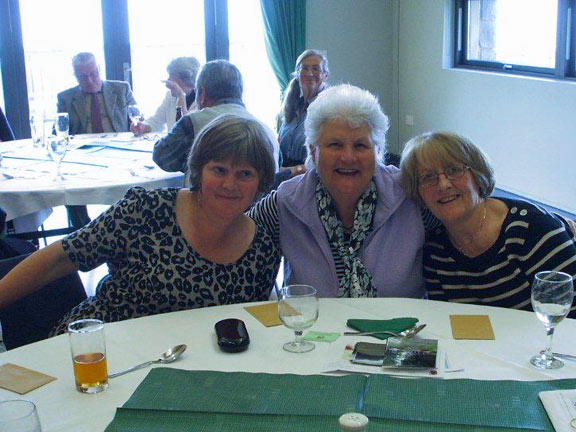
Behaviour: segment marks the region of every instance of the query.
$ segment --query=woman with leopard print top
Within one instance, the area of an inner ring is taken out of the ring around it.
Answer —
[[[93,296],[72,309],[53,330],[53,335],[65,332],[68,323],[80,318],[96,318],[109,322],[162,313],[207,306],[267,300],[274,284],[281,256],[266,231],[244,214],[259,192],[265,192],[274,180],[273,146],[262,126],[256,121],[235,116],[225,116],[214,121],[201,132],[191,148],[188,160],[188,177],[191,189],[168,189],[149,191],[139,188],[130,189],[125,197],[89,224],[66,238],[33,254],[0,281],[0,308],[39,289],[49,282],[77,270],[87,271],[105,263],[114,263],[111,272],[101,280]]]

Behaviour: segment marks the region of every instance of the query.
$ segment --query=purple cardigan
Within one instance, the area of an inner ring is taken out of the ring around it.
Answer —
[[[392,166],[377,166],[374,178],[378,194],[378,199],[372,232],[368,234],[360,251],[361,260],[371,274],[379,297],[404,297],[421,298],[425,293],[422,274],[422,252],[425,234],[420,208],[405,196],[399,183],[400,173],[398,169]],[[315,198],[315,189],[317,182],[316,169],[280,184],[277,197],[280,228],[280,246],[285,259],[284,273],[286,284],[308,284],[317,288],[319,297],[337,297],[339,287],[335,265],[330,249],[326,234],[318,215]]]

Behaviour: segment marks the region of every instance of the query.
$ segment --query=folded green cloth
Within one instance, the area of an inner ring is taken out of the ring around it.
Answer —
[[[349,319],[347,322],[347,326],[363,332],[383,331],[391,331],[397,333],[408,329],[416,325],[419,320],[417,318],[409,317],[404,317],[402,318],[396,318],[388,320]],[[372,335],[379,339],[384,340],[392,336],[385,334]]]

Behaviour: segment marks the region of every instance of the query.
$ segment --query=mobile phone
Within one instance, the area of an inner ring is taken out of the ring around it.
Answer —
[[[250,342],[250,339],[244,322],[238,319],[232,318],[228,319],[222,320],[215,324],[215,329],[220,349],[226,352],[241,352],[247,349]]]

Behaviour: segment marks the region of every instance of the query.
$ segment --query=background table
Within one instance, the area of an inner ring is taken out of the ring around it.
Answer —
[[[113,372],[155,358],[170,347],[181,343],[188,344],[188,349],[178,362],[163,366],[191,370],[204,370],[307,374],[318,374],[326,371],[328,363],[341,357],[346,345],[361,341],[378,341],[368,337],[341,337],[333,343],[316,343],[316,350],[303,354],[292,354],[283,350],[282,345],[293,338],[293,332],[282,326],[266,328],[244,309],[244,305],[232,305],[171,313],[109,324],[105,327],[109,371]],[[437,339],[447,351],[450,359],[464,367],[464,371],[445,375],[448,378],[470,378],[486,380],[506,379],[521,380],[545,380],[576,377],[576,362],[565,361],[565,368],[554,371],[544,371],[533,368],[529,363],[529,358],[546,346],[545,330],[532,313],[497,308],[409,299],[383,298],[379,299],[320,299],[320,318],[313,329],[318,331],[341,332],[346,329],[346,320],[350,318],[385,319],[404,316],[415,316],[428,325],[421,333],[422,337]],[[59,379],[23,396],[37,404],[44,432],[57,431],[103,431],[114,417],[115,408],[123,405],[146,375],[149,369],[140,370],[111,380],[109,389],[97,395],[81,394],[75,390],[68,338],[64,335],[0,354],[0,364],[13,363],[51,375]],[[452,340],[449,314],[489,314],[496,339],[483,341]],[[214,323],[223,318],[239,318],[245,322],[251,338],[250,348],[243,353],[229,354],[220,351],[216,343]],[[557,329],[554,342],[556,351],[572,354],[576,354],[574,339],[576,320],[566,319]],[[0,389],[0,400],[18,398],[17,394]]]
[[[62,171],[66,179],[62,182],[55,182],[55,163],[50,160],[44,148],[34,148],[30,139],[0,143],[0,154],[3,158],[0,168],[0,205],[6,212],[9,220],[45,209],[65,205],[112,204],[122,197],[130,187],[139,186],[149,189],[168,187],[178,187],[183,185],[183,173],[169,173],[162,170],[152,161],[152,151],[156,136],[136,138],[130,133],[121,134],[80,135],[71,139],[70,148],[63,160]]]

